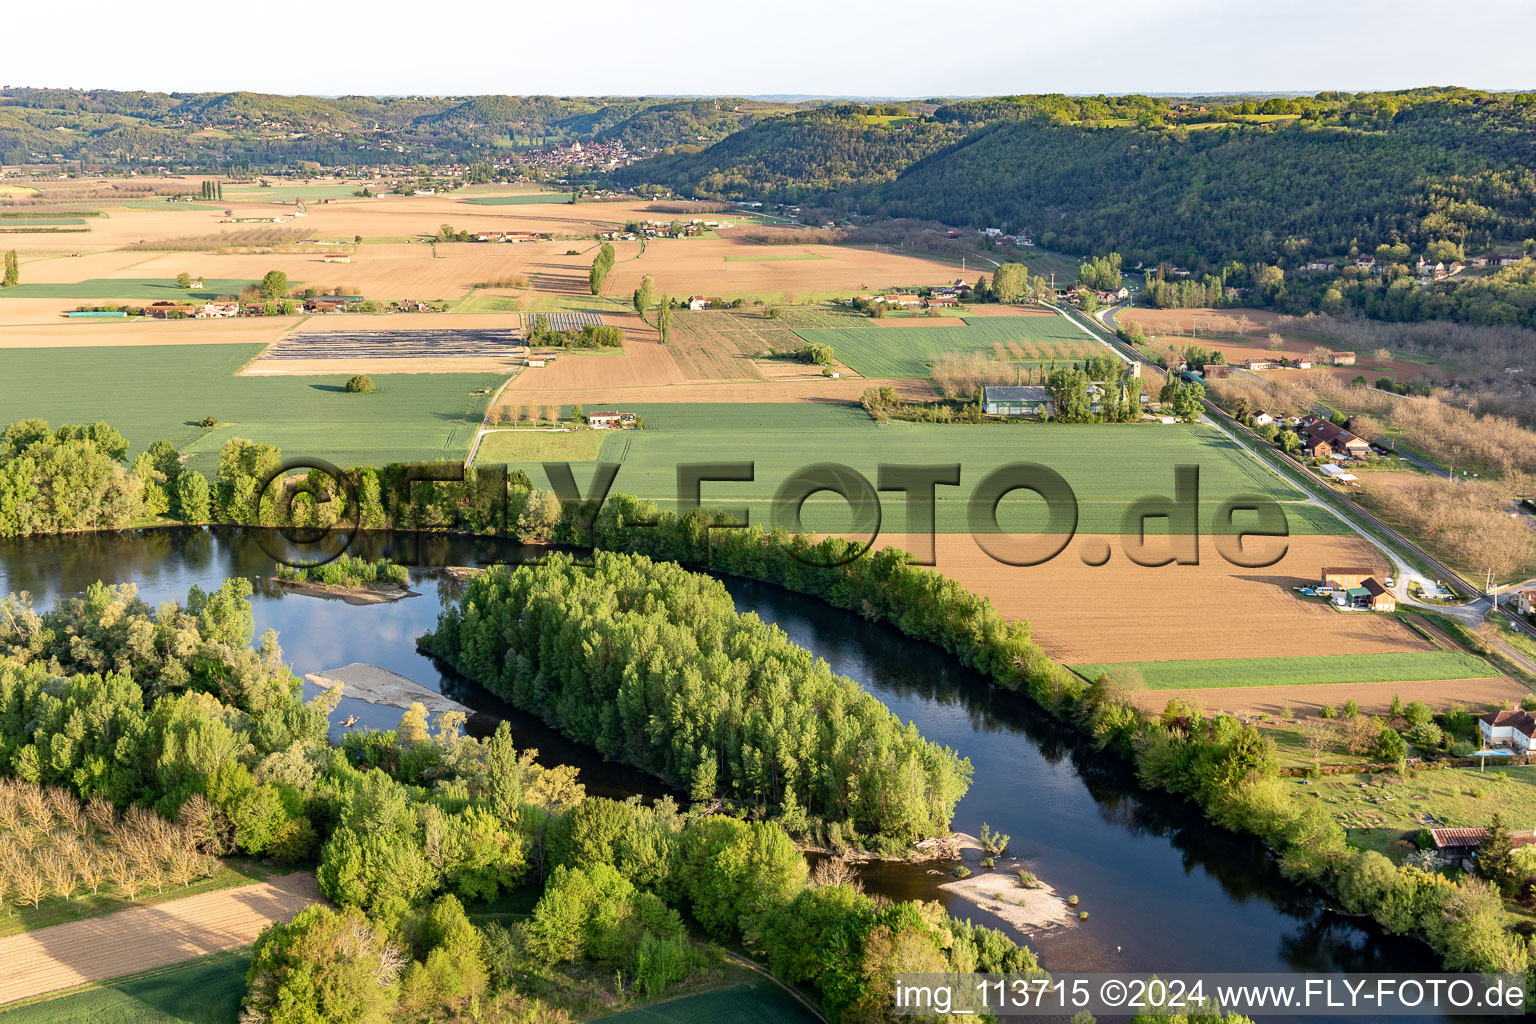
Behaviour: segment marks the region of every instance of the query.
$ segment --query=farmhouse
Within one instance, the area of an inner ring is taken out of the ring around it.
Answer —
[[[1229,379],[1232,375],[1234,368],[1226,364],[1207,363],[1203,369],[1203,375],[1206,380],[1220,380]]]
[[[1356,354],[1351,351],[1340,351],[1330,354],[1330,363],[1335,366],[1353,366],[1356,362]]]
[[[1325,440],[1319,437],[1309,436],[1303,438],[1303,447],[1310,457],[1321,459],[1328,459],[1333,457],[1335,453],[1331,445]]]
[[[1275,417],[1270,414],[1266,411],[1262,410],[1253,415],[1252,421],[1255,426],[1262,426],[1274,423],[1276,422]]]
[[[1008,416],[1036,415],[1045,416],[1054,415],[1054,403],[1048,389],[1043,386],[991,386],[984,388],[983,395],[984,410],[987,415]]]
[[[1323,587],[1338,590],[1360,587],[1374,575],[1374,570],[1367,567],[1348,566],[1344,567],[1324,567],[1321,571],[1321,583]]]
[[[1369,606],[1372,611],[1383,612],[1396,612],[1396,600],[1394,595],[1373,576],[1364,581],[1363,587],[1369,594]]]
[[[1515,596],[1517,609],[1520,615],[1529,616],[1536,608],[1536,589],[1525,589],[1517,592]]]
[[[227,303],[207,302],[194,314],[199,318],[226,318],[238,316],[239,304],[232,302]]]
[[[1275,368],[1276,363],[1272,360],[1259,358],[1250,358],[1245,361],[1245,366],[1249,371],[1260,370],[1267,370]]]
[[[1536,752],[1536,716],[1529,712],[1514,710],[1499,710],[1482,715],[1479,719],[1479,729],[1482,742],[1485,747],[1506,746],[1527,754]]]
[[[689,296],[686,304],[688,309],[694,311],[707,309],[716,304],[724,305],[723,300],[718,297],[700,296]]]
[[[636,425],[636,414],[627,412],[596,412],[587,414],[587,424],[594,429],[618,429],[631,428]]]
[[[1367,441],[1321,417],[1310,415],[1302,418],[1297,427],[1304,440],[1304,445],[1311,454],[1325,458],[1334,453],[1340,453],[1357,458],[1363,458],[1369,455],[1370,447]],[[1327,448],[1326,453],[1316,449]]]
[[[959,301],[954,295],[936,295],[930,297],[927,302],[927,306],[931,308],[946,308],[958,306]]]

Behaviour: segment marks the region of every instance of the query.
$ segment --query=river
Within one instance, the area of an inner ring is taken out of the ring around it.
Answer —
[[[1316,895],[1286,882],[1261,844],[1210,826],[1188,803],[1140,790],[1124,761],[1095,752],[1076,732],[1049,719],[1022,696],[999,690],[936,647],[768,584],[725,579],[739,610],[755,612],[869,690],[926,736],[971,758],[976,777],[956,813],[955,828],[975,834],[984,822],[1013,837],[1010,851],[1062,894],[1077,894],[1090,919],[1057,933],[1029,939],[1046,967],[1061,970],[1190,971],[1422,971],[1438,969],[1437,958],[1424,946],[1323,908]],[[483,733],[505,717],[522,746],[538,747],[544,762],[575,764],[593,794],[659,796],[666,789],[647,775],[605,762],[471,683],[447,677],[415,649],[415,638],[433,627],[440,608],[454,598],[459,583],[423,566],[468,565],[527,557],[528,551],[487,539],[378,534],[359,538],[351,553],[392,558],[412,566],[412,588],[421,595],[389,604],[357,605],[295,594],[260,582],[253,602],[257,635],[274,628],[294,672],[312,673],[358,661],[380,665],[442,692],[475,710],[470,730]],[[178,529],[0,542],[0,593],[28,590],[40,608],[95,582],[135,583],[146,601],[181,600],[193,584],[212,589],[229,576],[270,577],[274,563],[266,536],[239,529]],[[869,889],[902,898],[938,898],[938,878],[925,866],[886,864],[865,869]],[[332,722],[356,713],[363,725],[390,728],[401,712],[346,698]],[[954,913],[996,925],[989,914],[958,898],[946,898]]]

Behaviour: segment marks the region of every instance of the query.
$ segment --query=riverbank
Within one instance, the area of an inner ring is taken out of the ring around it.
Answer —
[[[305,681],[327,689],[340,685],[344,695],[374,704],[381,704],[405,709],[419,702],[430,712],[457,712],[470,713],[471,709],[447,697],[400,674],[378,666],[364,663],[352,663],[336,668],[305,675]]]
[[[1077,912],[1050,886],[1037,881],[1032,887],[1022,886],[1016,872],[1023,862],[1011,862],[1015,874],[999,870],[976,874],[939,885],[939,890],[961,897],[999,918],[1032,940],[1041,934],[1066,928],[1077,922]]]
[[[279,577],[263,577],[263,580],[286,590],[308,596],[341,601],[355,605],[364,605],[389,603],[421,595],[402,584],[332,585],[309,580],[292,580]]]

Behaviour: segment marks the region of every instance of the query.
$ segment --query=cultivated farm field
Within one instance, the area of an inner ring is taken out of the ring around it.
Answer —
[[[1191,464],[1201,467],[1200,529],[1209,533],[1218,503],[1236,493],[1262,494],[1284,502],[1292,534],[1339,532],[1339,521],[1298,500],[1301,494],[1248,456],[1224,434],[1206,425],[1123,425],[1003,424],[975,425],[875,424],[859,407],[846,403],[676,404],[628,403],[621,399],[603,406],[643,414],[646,429],[615,434],[603,450],[605,460],[625,452],[614,490],[669,503],[676,498],[676,466],[687,462],[754,461],[756,482],[710,484],[705,491],[711,501],[745,503],[765,517],[778,486],[796,470],[827,458],[849,465],[874,481],[879,463],[962,463],[961,487],[938,489],[938,529],[944,532],[967,532],[970,491],[985,474],[1000,466],[1019,461],[1039,462],[1061,473],[1077,494],[1079,533],[1118,534],[1125,511],[1136,499],[1172,492],[1174,465]],[[998,517],[1004,530],[1038,534],[1046,522],[1039,499],[1028,491],[1016,491],[1002,502]],[[805,525],[815,532],[842,532],[849,526],[846,502],[834,495],[816,495],[806,503]],[[539,466],[528,467],[535,482],[544,479]],[[885,505],[894,510],[899,498],[887,494]]]
[[[60,1021],[90,1021],[94,1024],[230,1024],[238,1019],[251,957],[248,950],[240,949],[205,956],[178,966],[147,972],[38,1001],[20,1003],[4,1010],[5,1024],[55,1024]]]
[[[476,463],[531,463],[547,461],[583,462],[596,460],[606,436],[601,432],[588,430],[574,431],[556,431],[540,429],[501,429],[484,433],[476,455]]]
[[[1113,356],[1112,350],[1092,338],[1064,317],[966,317],[964,327],[945,326],[927,327],[919,321],[898,327],[860,327],[824,329],[802,329],[794,332],[806,342],[832,345],[839,359],[866,378],[920,378],[928,375],[930,360],[943,353],[991,352],[993,345],[1014,343],[1022,354],[1011,357],[1021,365],[1047,366],[1053,362],[1065,364],[1091,356]]]
[[[1198,565],[1142,566],[1125,557],[1122,536],[1079,533],[1061,554],[1044,564],[1022,567],[1000,565],[968,535],[942,532],[937,536],[935,569],[990,599],[1002,614],[1029,622],[1034,638],[1054,660],[1071,665],[1124,662],[1310,658],[1323,650],[1365,655],[1436,651],[1434,645],[1390,615],[1338,613],[1323,603],[1298,597],[1290,587],[1315,578],[1321,566],[1331,564],[1386,564],[1366,541],[1350,535],[1291,535],[1284,554],[1274,565],[1257,570],[1234,566],[1220,556],[1209,537],[1201,538]],[[1298,706],[1348,699],[1328,691],[1350,688],[1364,706],[1378,692],[1383,708],[1397,684],[1353,684],[1338,688],[1328,685],[1141,691],[1140,702],[1158,713],[1172,695],[1209,708],[1236,710],[1262,706],[1275,713],[1286,697]],[[1524,692],[1517,683],[1501,679],[1496,685],[1466,684],[1487,700]],[[878,543],[921,552],[923,541],[895,532],[882,533]],[[1106,548],[1112,553],[1105,565],[1088,565],[1081,555]],[[1431,694],[1440,686],[1449,697],[1457,684],[1417,683]],[[1401,687],[1405,700],[1412,699],[1410,685]]]
[[[82,984],[107,980],[250,944],[272,920],[287,920],[320,897],[313,873],[297,871],[268,882],[194,896],[0,939],[0,1004]]]
[[[0,423],[36,416],[55,424],[106,420],[118,428],[131,443],[130,457],[163,436],[193,455],[189,465],[211,476],[220,446],[232,436],[278,445],[286,454],[319,456],[341,465],[464,457],[489,395],[503,378],[485,374],[393,374],[376,376],[377,392],[365,395],[345,393],[343,374],[298,377],[237,375],[237,371],[261,351],[261,345],[201,345],[0,350],[0,377],[9,385],[0,392]],[[219,426],[207,430],[196,425],[205,415],[218,418]]]

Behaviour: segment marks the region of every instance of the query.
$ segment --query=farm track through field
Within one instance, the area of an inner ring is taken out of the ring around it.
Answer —
[[[0,939],[0,1004],[36,995],[118,977],[249,944],[271,921],[286,921],[320,898],[313,873],[296,872],[266,882],[123,911],[103,917],[72,922]]]

